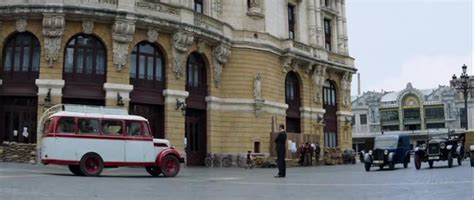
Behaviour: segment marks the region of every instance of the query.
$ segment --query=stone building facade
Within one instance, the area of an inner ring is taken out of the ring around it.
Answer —
[[[451,130],[455,130],[458,134],[463,132],[467,122],[464,112],[464,98],[454,88],[447,86],[439,86],[438,88],[421,90],[413,87],[409,82],[404,90],[393,92],[366,92],[352,101],[352,106],[354,115],[352,119],[353,129],[353,148],[357,150],[362,150],[367,148],[371,145],[371,141],[375,136],[383,134],[408,134],[411,138],[411,142],[414,147],[424,142],[428,135],[446,134]],[[468,116],[473,111],[470,108],[474,105],[469,97]],[[469,127],[472,127],[472,122],[469,122]]]
[[[345,6],[345,0],[237,0],[233,1],[213,0],[8,0],[0,2],[0,53],[1,57],[0,84],[0,142],[37,143],[42,134],[36,131],[38,119],[47,108],[56,104],[83,104],[127,108],[131,114],[142,115],[149,120],[156,137],[169,139],[187,158],[188,165],[201,165],[206,153],[240,153],[251,150],[269,154],[271,147],[271,133],[276,131],[275,126],[280,123],[287,124],[288,131],[304,135],[318,135],[321,144],[346,148],[352,145],[350,122],[351,110],[350,98],[351,78],[355,70],[353,60],[348,54]]]

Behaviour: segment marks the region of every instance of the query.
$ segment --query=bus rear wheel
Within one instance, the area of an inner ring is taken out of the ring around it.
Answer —
[[[79,176],[84,176],[84,175],[81,171],[79,165],[69,165],[68,167],[69,169],[74,175]]]
[[[80,171],[86,176],[99,176],[101,173],[103,169],[103,163],[102,158],[98,155],[94,153],[89,153],[85,155],[84,155],[81,160],[80,163]]]
[[[160,175],[161,173],[161,169],[158,167],[145,167],[146,170],[150,175],[155,176],[155,177]]]

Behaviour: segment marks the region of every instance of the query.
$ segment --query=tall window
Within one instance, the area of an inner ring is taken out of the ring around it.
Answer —
[[[147,42],[142,42],[137,44],[133,50],[131,55],[130,62],[130,77],[132,81],[137,80],[153,81],[164,82],[164,73],[163,56],[161,52],[157,46],[151,43]]]
[[[367,115],[365,114],[361,114],[360,117],[360,124],[362,125],[366,125],[367,123]]]
[[[203,0],[194,0],[194,11],[202,14],[203,12]]]
[[[332,47],[332,31],[331,20],[327,19],[324,19],[324,26],[325,44],[325,48],[330,51],[331,51]]]
[[[12,37],[8,39],[4,48],[3,63],[3,72],[7,73],[10,72],[38,72],[40,64],[40,45],[38,40],[33,34],[26,32],[22,33],[17,33]]]
[[[288,19],[289,37],[291,39],[295,39],[295,6],[291,5],[288,5]]]
[[[285,84],[285,101],[288,105],[286,121],[286,125],[287,129],[288,132],[299,133],[301,132],[300,115],[300,108],[301,104],[299,84],[298,78],[294,72],[289,72],[286,77]]]
[[[106,58],[106,51],[103,44],[95,37],[91,35],[81,34],[83,35],[78,35],[69,41],[66,47],[65,52],[64,71],[65,75],[72,74],[77,77],[87,77],[91,78],[98,77],[105,78]]]
[[[337,103],[336,88],[332,81],[326,79],[323,86],[323,109],[327,110],[324,116],[325,125],[324,128],[324,141],[326,147],[336,147],[338,143],[338,138],[337,131],[338,133],[337,124]]]
[[[188,91],[203,90],[207,90],[207,86],[206,71],[205,64],[201,56],[197,53],[193,53],[189,56],[187,64],[187,82],[186,86],[188,90]],[[203,92],[205,91],[200,91]]]

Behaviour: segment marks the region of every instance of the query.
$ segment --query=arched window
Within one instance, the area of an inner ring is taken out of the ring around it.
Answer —
[[[207,85],[206,68],[202,56],[196,53],[192,53],[189,57],[188,59],[187,66],[187,80],[186,84],[187,90],[191,92],[206,93],[207,91]]]
[[[151,43],[147,42],[142,42],[137,44],[133,50],[131,55],[130,62],[130,78],[132,82],[139,81],[154,81],[164,83],[164,66],[163,55],[159,48],[155,45]]]
[[[206,109],[207,105],[205,99],[207,95],[207,80],[206,65],[204,60],[202,56],[198,53],[194,53],[196,52],[190,54],[187,60],[186,75],[186,89],[189,93],[189,97],[186,100],[187,108]]]
[[[92,35],[84,34],[79,34],[71,38],[65,47],[64,58],[64,62],[63,77],[65,81],[65,85],[63,89],[63,103],[97,105],[104,105],[105,92],[103,86],[106,80],[106,73],[107,59],[105,46],[103,44],[98,38]]]
[[[326,147],[336,147],[338,143],[337,142],[337,97],[336,88],[334,84],[329,80],[325,80],[323,87],[323,108],[326,111],[324,115],[325,124],[324,129],[324,143]]]
[[[10,72],[38,72],[40,64],[40,52],[41,48],[38,40],[33,34],[26,32],[22,33],[18,33],[9,38],[6,43],[4,48],[3,59],[3,66],[2,70],[6,75]]]
[[[106,51],[102,42],[95,37],[91,35],[82,34],[74,37],[67,43],[65,50],[64,68],[64,72],[65,76],[70,76],[78,78],[94,78],[92,79],[100,78],[101,80],[105,80],[106,66]]]
[[[301,132],[300,108],[301,106],[300,89],[297,75],[293,72],[289,72],[286,77],[285,82],[285,101],[288,105],[286,120],[286,124],[287,130],[288,132],[299,133]]]

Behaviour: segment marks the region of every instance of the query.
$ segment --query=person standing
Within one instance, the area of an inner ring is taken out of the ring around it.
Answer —
[[[286,170],[285,155],[286,151],[285,146],[287,138],[287,136],[284,125],[282,124],[279,126],[280,130],[280,131],[278,135],[275,140],[276,146],[277,157],[278,175],[274,177],[277,178],[284,178],[286,175]]]
[[[319,160],[321,149],[319,143],[316,143],[315,148],[315,161],[318,165],[319,164]]]

